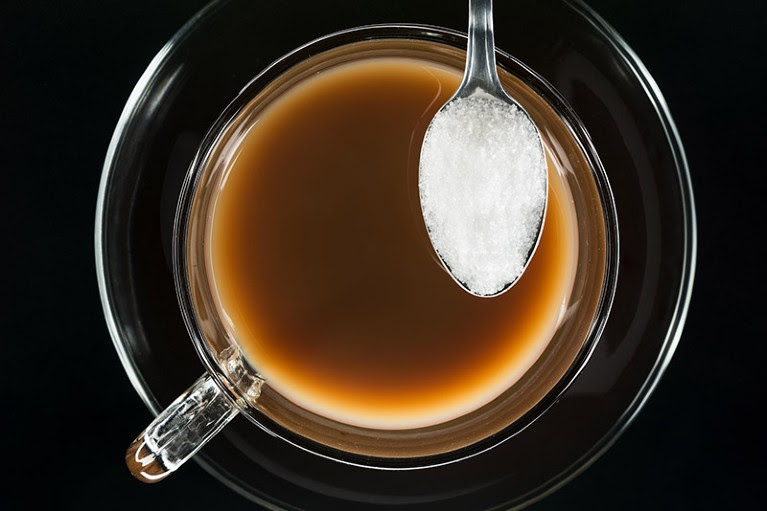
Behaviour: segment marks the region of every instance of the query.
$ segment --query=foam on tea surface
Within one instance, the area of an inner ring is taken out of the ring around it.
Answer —
[[[575,218],[569,192],[553,162],[549,160],[549,202],[542,239],[528,268],[513,289],[493,300],[474,297],[455,285],[434,254],[420,213],[418,185],[419,154],[426,128],[439,107],[453,94],[461,78],[457,71],[414,59],[376,58],[328,69],[285,92],[262,112],[238,144],[209,215],[206,261],[217,302],[230,332],[273,389],[294,402],[318,414],[363,427],[394,429],[426,426],[454,418],[488,403],[516,382],[544,351],[561,319],[572,288],[577,249]]]

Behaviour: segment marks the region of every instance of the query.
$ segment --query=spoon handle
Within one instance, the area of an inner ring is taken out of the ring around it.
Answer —
[[[493,27],[492,0],[469,0],[469,24],[468,43],[466,67],[463,80],[459,88],[460,94],[468,96],[474,93],[478,88],[493,95],[504,94],[497,72],[496,65]]]

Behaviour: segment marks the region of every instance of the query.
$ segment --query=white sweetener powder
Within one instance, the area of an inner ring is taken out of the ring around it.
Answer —
[[[453,101],[435,117],[427,132],[422,148],[419,175],[420,198],[424,218],[433,246],[456,279],[475,294],[485,296],[497,294],[520,276],[537,239],[537,230],[546,206],[547,192],[546,164],[538,134],[528,117],[518,108],[482,93]]]

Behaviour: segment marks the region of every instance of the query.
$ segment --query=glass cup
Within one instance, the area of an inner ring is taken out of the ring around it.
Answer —
[[[416,469],[450,463],[478,454],[509,439],[539,417],[557,400],[584,367],[598,340],[610,310],[617,277],[618,234],[615,208],[607,177],[585,129],[560,95],[532,70],[505,53],[496,51],[501,81],[539,126],[549,160],[555,161],[571,195],[578,235],[578,251],[572,292],[554,336],[534,365],[499,397],[469,413],[443,423],[421,428],[380,430],[342,423],[302,408],[276,392],[248,360],[222,320],[213,297],[210,277],[203,257],[207,210],[241,134],[279,95],[317,73],[357,60],[378,57],[411,57],[462,70],[465,58],[466,35],[442,28],[411,25],[381,25],[356,28],[322,37],[278,59],[248,84],[217,119],[204,138],[189,169],[178,201],[173,237],[173,270],[180,310],[193,343],[207,371],[152,422],[127,450],[126,461],[132,473],[144,482],[162,480],[192,456],[234,417],[241,413],[259,427],[301,449],[344,463],[381,469]],[[577,164],[591,169],[588,174],[573,171]]]

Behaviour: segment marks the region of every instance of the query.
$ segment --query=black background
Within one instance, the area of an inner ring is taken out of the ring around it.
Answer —
[[[5,475],[0,476],[0,509],[84,509],[187,508],[246,509],[255,507],[191,463],[161,485],[146,486],[130,478],[122,462],[124,448],[151,418],[123,372],[107,332],[98,296],[93,257],[93,224],[98,180],[111,133],[131,89],[156,52],[206,0],[148,1],[37,1],[1,3],[0,10],[0,154],[3,257],[0,307],[1,356],[0,447]],[[764,300],[764,164],[767,7],[763,1],[732,1],[592,0],[588,3],[622,34],[654,76],[666,98],[686,148],[696,196],[699,227],[698,268],[692,303],[683,339],[661,383],[635,422],[610,450],[582,475],[532,509],[751,509],[765,506],[759,488],[767,468],[764,427],[756,412],[766,404],[760,369],[765,363],[765,339],[760,324]]]

